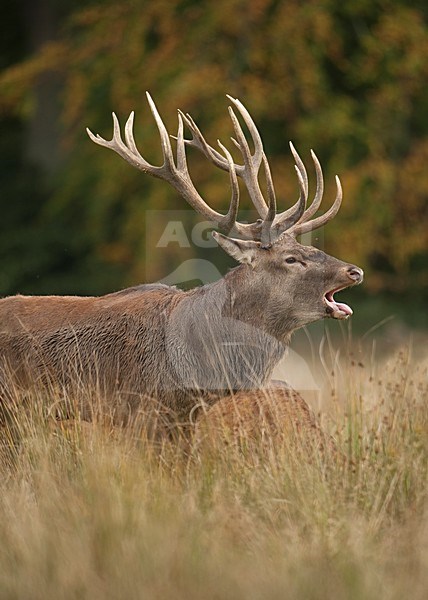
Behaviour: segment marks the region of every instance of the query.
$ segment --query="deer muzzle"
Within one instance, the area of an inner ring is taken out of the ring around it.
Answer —
[[[347,274],[350,279],[355,283],[353,284],[358,284],[362,283],[364,277],[364,273],[362,269],[358,267],[351,265],[347,270]]]
[[[349,265],[346,269],[346,275],[350,281],[327,292],[324,296],[324,302],[326,306],[326,311],[329,316],[336,319],[346,319],[354,313],[351,307],[344,303],[338,302],[334,299],[334,293],[335,293],[348,287],[362,283],[364,275],[363,270],[353,265]]]

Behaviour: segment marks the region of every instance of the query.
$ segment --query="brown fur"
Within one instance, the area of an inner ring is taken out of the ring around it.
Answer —
[[[200,410],[196,424],[196,436],[201,444],[207,443],[215,447],[220,448],[225,445],[236,444],[245,446],[254,443],[258,446],[265,441],[268,445],[276,440],[276,444],[284,442],[288,445],[297,444],[301,447],[311,448],[318,451],[337,453],[336,446],[332,438],[323,431],[310,408],[303,398],[295,390],[277,387],[272,387],[264,390],[242,391],[220,400],[211,408],[205,412]]]

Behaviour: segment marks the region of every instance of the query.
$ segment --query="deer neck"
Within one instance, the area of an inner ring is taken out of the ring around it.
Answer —
[[[190,387],[193,380],[198,389],[248,389],[262,386],[270,379],[273,369],[285,353],[288,340],[279,340],[265,328],[266,320],[262,318],[263,307],[257,306],[256,297],[248,288],[248,275],[243,267],[239,267],[215,283],[189,291],[170,315],[167,332],[167,341],[171,370],[175,371],[177,382],[182,381],[184,387]],[[168,340],[175,340],[169,345]]]
[[[227,274],[223,280],[226,285],[227,290],[229,317],[263,331],[267,336],[271,336],[283,344],[288,345],[294,328],[291,320],[284,319],[279,322],[277,318],[278,307],[272,306],[272,296],[270,288],[260,282],[249,265],[241,265]]]

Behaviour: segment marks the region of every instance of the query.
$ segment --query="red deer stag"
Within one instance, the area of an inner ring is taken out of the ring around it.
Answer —
[[[210,146],[191,117],[179,111],[176,159],[173,154],[169,135],[151,97],[146,95],[160,135],[163,155],[163,166],[150,165],[138,151],[133,136],[133,111],[126,122],[123,141],[117,116],[113,113],[114,134],[110,142],[87,130],[92,141],[114,151],[139,170],[168,182],[202,216],[233,237],[214,232],[218,245],[241,264],[217,282],[187,291],[160,284],[144,284],[100,297],[17,296],[0,299],[0,354],[19,382],[49,381],[67,387],[74,380],[95,382],[104,395],[119,393],[131,407],[140,406],[150,396],[180,416],[187,415],[202,395],[212,402],[233,391],[259,388],[267,385],[276,364],[283,357],[293,331],[311,322],[327,317],[343,319],[352,314],[350,307],[334,300],[334,292],[362,282],[363,272],[359,267],[341,261],[313,247],[301,245],[295,238],[320,227],[336,215],[342,200],[341,183],[336,176],[337,192],[333,205],[322,216],[316,216],[323,196],[323,174],[318,160],[312,151],[317,183],[314,201],[307,207],[308,179],[304,164],[291,144],[300,191],[298,201],[290,208],[278,214],[272,178],[259,133],[249,113],[239,100],[228,97],[249,130],[253,145],[252,151],[234,110],[228,107],[236,138],[231,138],[242,156],[242,164],[236,164],[228,150],[219,142],[219,151]],[[225,216],[214,210],[202,199],[192,182],[186,162],[186,145],[198,149],[217,167],[229,173],[231,189],[230,208]],[[238,222],[239,192],[238,177],[242,178],[259,218],[253,223]],[[260,168],[265,172],[266,200],[258,182]],[[191,140],[184,137],[184,126],[191,132]]]

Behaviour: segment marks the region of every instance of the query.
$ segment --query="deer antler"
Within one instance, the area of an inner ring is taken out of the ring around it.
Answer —
[[[112,140],[106,140],[98,135],[94,135],[87,127],[87,133],[92,141],[102,146],[112,149],[133,166],[144,172],[169,182],[186,200],[194,209],[206,219],[217,224],[219,228],[229,233],[232,231],[246,239],[259,239],[261,230],[261,223],[257,221],[250,224],[236,222],[239,204],[239,188],[237,180],[235,166],[228,150],[220,142],[219,145],[225,156],[214,150],[215,154],[224,162],[225,168],[230,174],[232,193],[230,206],[226,216],[212,209],[203,199],[195,188],[188,171],[183,132],[183,115],[179,112],[178,118],[179,122],[177,138],[177,158],[175,163],[168,133],[150,94],[146,92],[149,105],[159,131],[163,155],[163,166],[154,166],[147,162],[141,155],[137,149],[133,135],[133,129],[134,111],[130,115],[125,126],[125,142],[122,140],[119,123],[115,113],[113,113],[114,130]]]
[[[237,140],[231,139],[241,152],[244,165],[234,164],[235,174],[243,179],[254,206],[262,219],[261,238],[273,242],[285,231],[296,236],[322,226],[336,214],[340,206],[342,198],[342,192],[340,181],[336,176],[337,194],[333,206],[323,215],[315,219],[311,220],[319,208],[323,196],[324,184],[322,170],[316,154],[311,149],[311,155],[315,168],[317,183],[316,192],[313,202],[306,208],[308,193],[308,178],[306,169],[302,160],[290,141],[290,148],[296,163],[295,167],[299,181],[300,193],[298,201],[290,208],[277,215],[275,193],[268,161],[264,152],[261,138],[256,126],[249,113],[240,101],[228,95],[229,99],[239,111],[250,133],[254,146],[254,154],[251,153],[241,126],[232,108],[228,107]],[[189,114],[185,115],[179,111],[192,134],[192,140],[185,140],[186,144],[199,150],[218,167],[224,170],[229,170],[229,165],[221,154],[207,143],[198,127]],[[269,202],[265,201],[258,182],[258,175],[262,163],[264,168]]]
[[[254,146],[254,153],[251,152],[245,135],[233,109],[228,107],[236,138],[231,140],[242,154],[243,164],[235,164],[229,151],[218,141],[219,146],[223,154],[208,144],[196,124],[190,116],[178,111],[177,155],[175,161],[168,133],[150,94],[146,92],[149,105],[159,131],[163,156],[163,164],[159,166],[150,165],[137,150],[133,134],[134,111],[130,115],[125,126],[125,141],[122,140],[119,121],[113,112],[113,136],[111,140],[106,140],[87,129],[87,133],[92,141],[102,146],[112,149],[133,166],[144,172],[169,182],[199,214],[208,220],[216,223],[218,227],[228,233],[233,232],[245,239],[255,239],[266,243],[275,241],[284,231],[297,235],[321,226],[336,214],[341,202],[341,189],[339,180],[336,178],[338,190],[335,202],[328,212],[316,219],[310,220],[318,209],[322,199],[323,189],[323,180],[321,168],[315,154],[312,152],[317,178],[317,188],[314,200],[306,210],[308,194],[308,179],[306,170],[300,157],[291,143],[291,150],[295,159],[300,193],[298,200],[292,207],[277,215],[275,192],[269,165],[263,149],[262,140],[255,124],[247,110],[239,100],[228,97],[240,114],[250,133]],[[221,214],[210,207],[199,194],[191,180],[188,170],[185,145],[196,147],[215,165],[229,173],[232,192],[230,206],[226,215]],[[260,217],[257,221],[248,224],[238,222],[239,195],[238,176],[242,178],[252,201]],[[264,199],[258,180],[259,172],[262,165],[264,170],[268,200]],[[192,140],[184,140],[184,122],[192,134]]]

